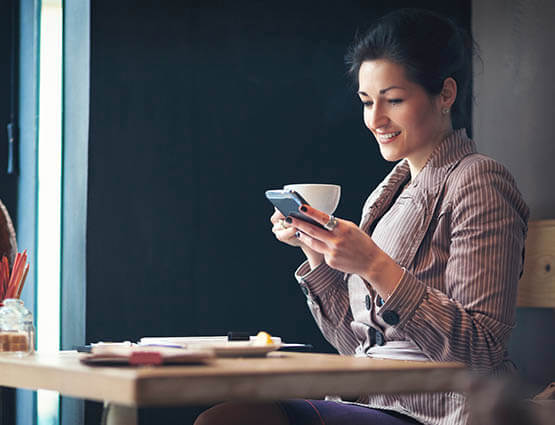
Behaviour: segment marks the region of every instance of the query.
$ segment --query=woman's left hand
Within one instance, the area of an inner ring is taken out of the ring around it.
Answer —
[[[357,274],[373,284],[379,292],[388,295],[392,292],[403,273],[401,268],[386,254],[376,245],[369,235],[359,228],[355,223],[345,220],[336,218],[337,223],[333,230],[326,230],[302,220],[292,217],[288,218],[292,221],[288,224],[298,229],[297,236],[302,243],[324,256],[326,262],[330,267],[343,272]],[[330,215],[304,204],[299,211],[323,225],[327,224],[330,219]]]

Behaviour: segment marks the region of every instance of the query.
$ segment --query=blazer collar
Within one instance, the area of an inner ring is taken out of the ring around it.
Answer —
[[[440,184],[444,181],[446,176],[449,172],[463,157],[476,152],[476,147],[474,142],[468,138],[465,129],[460,129],[453,132],[448,136],[434,149],[427,162],[420,172],[413,181],[413,185],[418,186],[424,189],[435,191]]]
[[[445,178],[453,167],[464,157],[476,151],[475,143],[467,135],[465,129],[460,129],[453,132],[442,141],[433,151],[425,165],[407,190],[414,192],[416,196],[426,198],[429,203],[435,204],[434,199],[438,196]],[[410,169],[407,160],[401,160],[367,200],[363,209],[363,218],[360,226],[366,231],[376,219],[380,217],[390,205],[395,195],[403,184],[407,183],[410,178]]]

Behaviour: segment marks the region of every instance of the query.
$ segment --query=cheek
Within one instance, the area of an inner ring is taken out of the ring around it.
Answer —
[[[370,113],[366,110],[368,109],[364,108],[363,115],[363,120],[366,127],[370,130],[371,130],[370,121]]]
[[[425,128],[428,128],[432,117],[431,111],[429,105],[423,104],[405,111],[401,119],[405,123],[407,128],[414,130],[421,130]]]

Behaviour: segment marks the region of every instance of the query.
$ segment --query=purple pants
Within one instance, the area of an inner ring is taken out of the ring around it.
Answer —
[[[288,418],[291,425],[406,425],[421,424],[414,419],[396,412],[385,410],[374,409],[366,407],[332,401],[320,400],[291,399],[277,402]]]

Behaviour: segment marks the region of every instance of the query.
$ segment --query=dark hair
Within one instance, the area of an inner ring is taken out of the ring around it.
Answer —
[[[356,82],[362,62],[380,59],[386,59],[403,66],[409,80],[422,86],[430,96],[436,96],[441,92],[445,79],[451,77],[457,82],[457,97],[452,107],[452,124],[455,129],[468,126],[470,117],[468,100],[470,95],[472,74],[472,60],[475,44],[470,35],[447,18],[430,11],[418,9],[399,9],[382,17],[361,37],[357,37],[346,55],[346,61],[349,66],[349,72]]]

